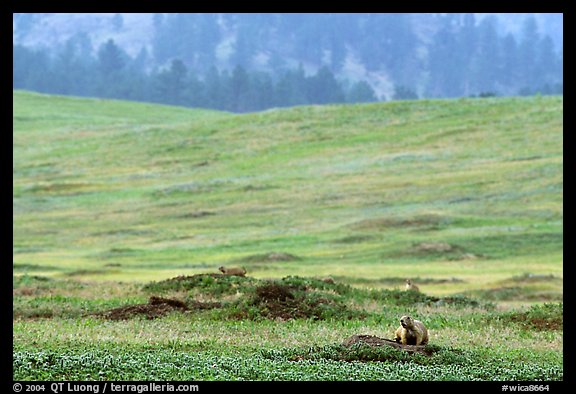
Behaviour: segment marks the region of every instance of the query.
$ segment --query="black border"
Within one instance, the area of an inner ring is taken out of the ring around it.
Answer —
[[[122,0],[112,2],[83,0],[67,1],[34,1],[21,0],[11,2],[11,12],[160,12],[180,12],[184,11],[205,12],[222,12],[226,11],[247,12],[265,11],[270,12],[321,12],[326,10],[342,12],[534,12],[563,12],[570,20],[565,25],[569,32],[564,39],[568,48],[574,48],[573,37],[575,37],[572,13],[567,10],[574,2],[570,0],[544,0],[504,1],[494,2],[478,0],[474,1],[416,1],[406,2],[390,1],[336,2],[327,4],[320,2],[308,2],[303,5],[292,2],[220,2],[147,1],[129,2]],[[199,386],[200,392],[226,390],[268,391],[275,389],[318,390],[379,390],[388,388],[394,390],[395,388],[424,390],[432,392],[461,392],[467,388],[480,389],[484,392],[503,392],[502,385],[516,386],[549,385],[550,389],[546,393],[564,392],[568,385],[572,386],[575,381],[573,354],[570,350],[575,349],[573,337],[564,336],[565,346],[569,353],[564,356],[564,380],[548,382],[508,382],[504,381],[492,382],[420,381],[406,382],[391,381],[377,382],[306,382],[269,382],[265,381],[251,382],[216,382],[206,381],[190,382]],[[564,320],[564,332],[570,333],[575,329],[572,318],[573,314],[571,309]],[[571,287],[564,288],[565,307],[571,308],[573,292]],[[2,369],[5,373],[9,374],[13,384],[18,382],[13,380],[12,359],[6,352],[7,363],[9,357],[11,367]],[[7,31],[9,27],[8,12],[3,12],[1,24]],[[19,382],[23,385],[36,383],[45,385],[47,393],[52,382]],[[566,75],[565,85],[571,87],[569,71]],[[9,90],[7,86],[2,90],[5,94],[7,103]],[[115,382],[120,383],[142,384],[144,382]],[[571,63],[570,56],[565,56],[565,62]],[[571,91],[568,87],[566,97],[570,96]],[[567,70],[574,70],[574,66],[569,66]],[[8,33],[2,35],[7,41]],[[565,255],[565,260],[574,261]],[[98,382],[84,382],[92,385]],[[9,84],[7,74],[5,84]],[[569,126],[569,134],[574,132]],[[14,339],[10,336],[10,346]],[[3,299],[12,300],[11,296]],[[569,124],[571,119],[565,117]],[[11,306],[6,305],[6,311]]]

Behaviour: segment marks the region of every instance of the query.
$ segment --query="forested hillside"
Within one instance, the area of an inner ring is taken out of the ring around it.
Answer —
[[[489,15],[481,18],[473,14],[332,14],[328,13],[272,14],[231,13],[211,14],[178,13],[174,14],[70,14],[68,23],[56,30],[51,27],[63,14],[13,14],[13,87],[50,93],[117,98],[244,112],[295,105],[445,97],[506,95],[561,94],[563,90],[562,43],[556,32],[562,24],[562,13],[545,16],[524,15],[515,19],[515,29],[510,28],[512,17]],[[45,37],[58,37],[50,41]]]

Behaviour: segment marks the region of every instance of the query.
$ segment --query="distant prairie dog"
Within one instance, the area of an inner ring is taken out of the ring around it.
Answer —
[[[414,284],[411,279],[406,279],[406,281],[405,290],[408,291],[410,290],[420,292],[419,287]]]
[[[235,267],[231,268],[227,268],[223,266],[220,266],[219,269],[224,275],[233,275],[245,277],[246,271],[244,268]]]
[[[409,316],[402,316],[400,320],[401,326],[396,330],[395,335],[395,341],[404,345],[424,345],[428,343],[428,331],[424,324],[420,321],[413,318]]]

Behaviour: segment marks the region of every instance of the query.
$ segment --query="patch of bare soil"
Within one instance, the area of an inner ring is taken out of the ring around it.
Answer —
[[[150,320],[164,316],[171,312],[176,311],[183,313],[193,310],[208,309],[221,307],[221,303],[215,302],[202,302],[194,301],[191,303],[186,303],[180,300],[153,296],[149,300],[147,304],[141,304],[131,305],[115,308],[108,311],[102,312],[95,314],[110,320],[125,320],[137,316],[143,316]]]
[[[477,255],[472,253],[463,253],[454,260],[476,260],[482,257],[481,255]]]
[[[240,259],[239,261],[244,262],[256,263],[265,262],[263,263],[270,262],[284,262],[297,261],[302,259],[297,256],[293,255],[289,253],[279,252],[270,252],[270,253],[251,255]]]
[[[256,288],[256,294],[252,301],[252,304],[260,307],[260,315],[274,319],[286,320],[296,318],[309,316],[309,311],[304,311],[304,305],[298,301],[289,286],[271,283],[266,285],[260,286]]]
[[[563,319],[559,318],[552,318],[548,316],[531,316],[527,313],[518,313],[512,315],[509,319],[524,326],[528,328],[534,329],[538,331],[546,331],[550,330],[561,331],[563,330]]]
[[[373,240],[375,237],[371,235],[350,235],[352,236],[348,236],[341,238],[337,239],[333,241],[334,243],[343,244],[351,244],[367,242]]]
[[[257,299],[262,302],[277,301],[285,301],[288,299],[293,299],[295,298],[289,287],[285,285],[272,284],[268,284],[256,288]]]
[[[355,344],[361,343],[372,347],[389,346],[412,353],[417,352],[429,356],[433,354],[432,348],[430,348],[425,345],[403,345],[393,340],[378,337],[370,335],[352,335],[345,340],[342,344],[344,346],[349,347]]]
[[[434,215],[424,215],[416,217],[402,218],[391,217],[381,218],[376,218],[366,219],[352,224],[352,228],[359,230],[382,230],[398,228],[407,228],[411,227],[420,228],[434,227],[439,225],[444,221],[448,220],[448,218]]]
[[[423,242],[414,246],[414,251],[419,252],[437,252],[442,253],[455,251],[458,248],[445,242]]]
[[[35,295],[39,292],[39,288],[38,287],[26,286],[21,286],[23,287],[14,288],[13,291],[13,296],[30,296]]]
[[[193,212],[185,213],[178,216],[177,217],[177,218],[186,219],[191,219],[202,218],[207,216],[211,216],[215,215],[215,213],[211,211],[195,211]]]

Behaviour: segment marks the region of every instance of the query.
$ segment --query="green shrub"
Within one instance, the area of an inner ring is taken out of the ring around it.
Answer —
[[[511,312],[506,315],[508,319],[527,328],[538,330],[563,330],[563,303],[547,303],[539,305],[534,305],[528,310],[524,312]]]

